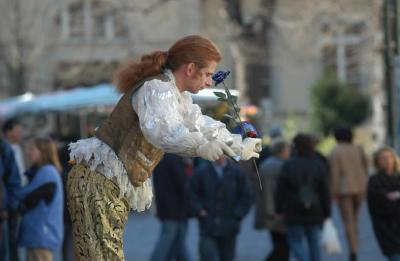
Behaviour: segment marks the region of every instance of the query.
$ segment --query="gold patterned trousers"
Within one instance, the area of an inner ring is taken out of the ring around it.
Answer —
[[[124,260],[123,247],[123,238],[124,228],[128,218],[129,207],[126,199],[119,197],[120,188],[114,182],[101,174],[91,170],[85,165],[78,164],[73,166],[68,176],[67,187],[67,202],[72,221],[74,241],[74,249],[76,260],[90,260],[101,261]]]

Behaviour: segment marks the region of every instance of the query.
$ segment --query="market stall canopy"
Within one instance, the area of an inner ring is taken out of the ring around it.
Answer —
[[[57,111],[59,112],[72,110],[94,108],[98,107],[111,106],[115,105],[122,95],[117,92],[114,86],[109,84],[101,84],[92,87],[78,88],[68,90],[64,90],[35,95],[28,93],[23,95],[10,98],[4,100],[0,100],[0,118],[8,118],[22,114],[43,112],[50,111]],[[216,91],[224,91],[220,89],[207,88],[192,96],[195,103],[208,106],[209,105],[217,104],[217,98],[213,92]],[[238,96],[238,91],[236,90],[231,90],[232,94]]]

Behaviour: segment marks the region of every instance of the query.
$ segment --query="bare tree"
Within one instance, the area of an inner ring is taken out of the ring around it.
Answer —
[[[2,75],[2,80],[1,84],[4,89],[8,90],[8,95],[17,95],[27,92],[31,75],[31,68],[38,62],[38,58],[43,52],[51,40],[46,33],[50,30],[48,17],[50,17],[56,4],[48,0],[32,0],[28,1],[16,0],[3,0],[0,4],[0,25],[1,29],[0,40],[0,72]]]
[[[268,96],[269,74],[268,68],[270,52],[268,38],[269,31],[271,28],[271,20],[275,4],[275,0],[260,0],[257,7],[258,11],[249,16],[246,15],[244,10],[247,2],[239,0],[224,0],[225,6],[229,17],[235,28],[234,32],[236,32],[233,36],[235,40],[233,45],[237,73],[242,76],[238,85],[242,93],[245,98],[245,102],[259,105],[263,97]],[[250,93],[248,86],[253,86]]]

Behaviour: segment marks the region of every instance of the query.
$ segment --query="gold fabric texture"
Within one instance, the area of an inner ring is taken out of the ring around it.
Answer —
[[[113,181],[81,164],[73,166],[68,176],[67,189],[67,194],[68,206],[71,217],[73,227],[74,243],[74,249],[76,260],[94,260],[99,261],[120,260],[124,260],[123,247],[123,238],[124,228],[128,218],[129,208],[126,198],[119,198],[119,188]]]
[[[117,104],[107,120],[103,122],[95,134],[96,137],[111,147],[123,164],[128,174],[128,176],[133,186],[141,186],[143,182],[149,178],[153,170],[163,156],[163,150],[156,147],[146,140],[141,130],[138,116],[132,106],[132,96],[136,90],[142,86],[145,81],[153,79],[168,80],[165,75],[161,74],[156,76],[146,79],[138,83],[126,93],[125,93]]]

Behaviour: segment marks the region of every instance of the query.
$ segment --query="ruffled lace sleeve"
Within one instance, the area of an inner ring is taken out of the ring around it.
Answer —
[[[132,102],[133,107],[139,117],[141,129],[146,139],[155,146],[163,149],[167,152],[188,156],[196,156],[195,150],[202,144],[208,141],[203,133],[187,122],[187,112],[182,103],[182,97],[178,90],[172,82],[164,82],[156,79],[147,82],[133,95]]]
[[[185,107],[187,112],[187,124],[193,128],[198,130],[203,133],[207,140],[211,140],[216,139],[221,141],[229,145],[233,149],[235,153],[239,154],[243,147],[241,135],[237,134],[233,134],[228,131],[225,124],[210,117],[206,115],[203,115],[200,108],[197,104],[193,104],[191,96],[189,93],[182,94],[184,102]]]

